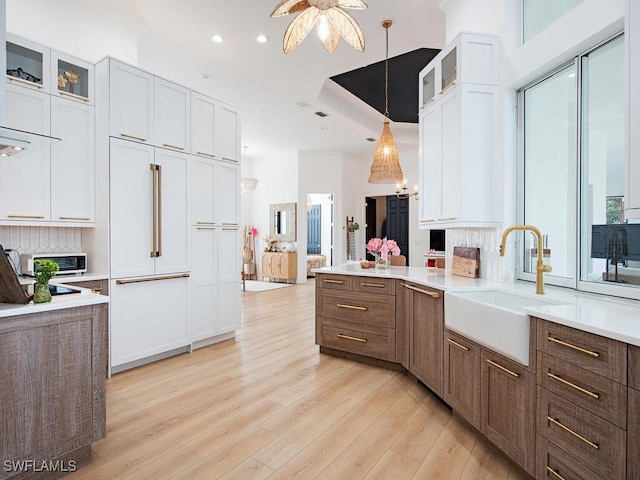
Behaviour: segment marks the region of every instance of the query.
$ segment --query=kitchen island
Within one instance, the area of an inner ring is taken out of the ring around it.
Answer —
[[[105,383],[108,351],[107,328],[108,323],[107,314],[108,297],[85,290],[81,293],[54,297],[51,303],[33,305],[0,304],[0,438],[0,479],[39,478],[58,478],[91,462],[91,443],[106,436],[106,402]]]

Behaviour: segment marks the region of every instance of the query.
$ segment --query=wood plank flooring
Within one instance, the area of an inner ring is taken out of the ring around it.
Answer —
[[[417,479],[479,479],[522,480],[531,479],[455,415],[429,391],[405,374],[319,354],[314,341],[314,281],[267,292],[242,293],[242,326],[235,339],[118,374],[107,380],[107,437],[93,444],[93,463],[66,478],[71,480],[84,479],[303,479]]]

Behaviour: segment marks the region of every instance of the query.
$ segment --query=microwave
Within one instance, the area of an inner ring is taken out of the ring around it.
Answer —
[[[34,260],[40,259],[42,260],[47,259],[57,263],[59,267],[58,275],[71,274],[84,274],[87,270],[87,257],[86,253],[32,253],[21,255],[21,271],[23,275],[34,276],[35,269]]]

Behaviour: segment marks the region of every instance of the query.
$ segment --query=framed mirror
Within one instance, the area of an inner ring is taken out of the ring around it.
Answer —
[[[274,238],[278,241],[287,242],[296,242],[296,203],[287,203],[283,204],[270,204],[270,236]]]

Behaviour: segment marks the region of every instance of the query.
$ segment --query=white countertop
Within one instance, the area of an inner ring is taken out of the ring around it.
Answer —
[[[523,307],[526,314],[634,345],[640,346],[640,301],[582,292],[571,289],[545,285],[545,295],[535,295],[535,284],[530,282],[501,283],[482,279],[473,279],[446,274],[442,269],[427,269],[423,267],[392,267],[386,270],[372,268],[362,269],[359,263],[314,269],[314,272],[402,279],[444,291],[449,291],[493,288],[526,296],[541,301],[548,301],[550,305]]]

